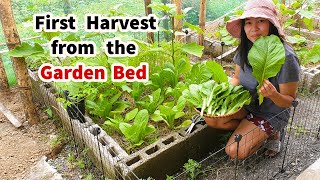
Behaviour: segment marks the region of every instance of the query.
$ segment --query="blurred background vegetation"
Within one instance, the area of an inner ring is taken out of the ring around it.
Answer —
[[[70,0],[12,0],[13,9],[18,31],[21,39],[40,35],[40,33],[34,32],[32,26],[32,19],[34,14],[49,12],[56,16],[65,16],[68,14],[72,14],[76,15],[79,21],[78,25],[80,30],[83,27],[84,15],[88,13],[95,14],[100,14],[103,16],[113,16],[117,15],[128,16],[143,16],[145,12],[144,7],[144,0]],[[207,0],[207,10],[206,15],[207,21],[212,21],[227,13],[236,7],[242,4],[246,0]],[[184,20],[192,24],[197,25],[199,21],[199,12],[200,0],[183,0],[183,9],[189,7],[194,7],[188,13]],[[11,62],[7,54],[2,54],[2,58],[4,63],[7,75],[9,79],[9,83],[12,87],[16,82],[15,77]],[[1,22],[0,24],[0,52],[7,49],[4,36],[2,31]],[[127,33],[137,39],[145,40],[146,36],[145,33]],[[165,2],[170,3],[170,0],[152,0],[152,3],[161,3]],[[32,40],[26,42],[31,43],[37,42],[41,44],[42,43],[41,39]],[[86,34],[82,29],[76,34],[80,37]],[[159,40],[164,40],[164,34],[159,31]],[[93,39],[99,47],[101,41]],[[154,12],[160,18],[164,15]],[[162,26],[161,22],[160,26]]]

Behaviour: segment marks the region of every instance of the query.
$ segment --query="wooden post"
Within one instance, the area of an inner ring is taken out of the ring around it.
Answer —
[[[201,28],[203,32],[205,32],[205,28],[206,14],[206,0],[201,0],[200,4],[200,8],[199,23],[199,27]],[[198,44],[203,46],[204,42],[204,34],[200,34],[197,36],[199,36],[198,40]]]
[[[174,29],[179,32],[183,31],[182,30],[182,19],[180,19],[174,18],[174,27],[175,25]],[[177,15],[181,15],[182,13],[182,5],[181,0],[174,0],[174,2],[176,6],[176,13]],[[179,40],[182,38],[178,36],[175,36],[176,41],[177,40]]]
[[[152,8],[151,8],[147,6],[151,4],[151,0],[146,0],[144,1],[145,3],[145,13],[147,17],[149,14],[152,14]],[[154,41],[154,33],[152,32],[148,32],[147,35],[148,43],[153,43]]]
[[[9,90],[9,86],[7,76],[5,71],[3,62],[2,61],[2,56],[0,53],[0,91],[7,91]]]
[[[31,83],[29,76],[28,77],[27,65],[25,61],[25,58],[21,58],[11,57],[12,62],[14,70],[16,75],[18,86],[20,89],[21,101],[25,108],[26,119],[28,120],[31,125],[36,123],[39,121],[35,107],[32,100]],[[3,30],[8,48],[10,50],[14,49],[17,46],[21,46],[20,38],[16,26],[14,18],[11,4],[11,0],[0,0],[0,17],[2,25]]]

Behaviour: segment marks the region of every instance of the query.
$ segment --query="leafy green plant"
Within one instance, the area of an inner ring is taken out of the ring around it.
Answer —
[[[173,176],[170,176],[166,175],[166,180],[173,180],[174,179]]]
[[[182,93],[186,88],[187,90],[187,88],[186,84],[180,81],[181,82],[178,82],[176,86],[174,88],[168,87],[166,90],[165,94],[167,97],[171,97],[170,96],[174,98],[174,100],[177,100],[182,94]]]
[[[199,62],[193,65],[189,74],[187,74],[186,80],[186,84],[200,84],[209,80],[212,79],[217,82],[221,83],[222,82],[226,82],[228,81],[228,77],[227,76],[224,72],[222,66],[217,63],[213,61],[205,61],[203,62]]]
[[[149,113],[153,114],[157,108],[164,100],[164,95],[161,94],[161,89],[159,88],[150,95],[147,96],[140,101],[136,102],[136,103],[140,105],[144,108],[148,110]]]
[[[83,160],[81,159],[79,159],[76,163],[77,166],[81,169],[85,169],[85,164]]]
[[[320,60],[320,44],[313,44],[312,48],[310,49],[303,47],[305,48],[301,48],[298,50],[296,50],[296,52],[300,60],[302,65],[313,64],[311,63],[315,64],[319,62]]]
[[[148,116],[148,112],[146,109],[142,109],[144,110],[139,111],[135,117],[134,120],[133,125],[123,122],[119,124],[119,128],[124,135],[125,135],[126,139],[130,141],[133,145],[138,146],[139,146],[143,143],[145,138],[149,135],[155,131],[155,129],[152,125],[148,125],[149,115]]]
[[[102,118],[112,117],[113,114],[118,114],[123,112],[125,108],[129,107],[129,105],[124,101],[120,101],[119,99],[122,93],[118,90],[114,88],[110,88],[112,89],[106,89],[105,92],[99,94],[91,99],[88,98],[86,101],[86,104],[90,114],[96,115]]]
[[[49,118],[52,118],[53,116],[53,114],[51,108],[47,108],[45,111],[48,115]]]
[[[120,132],[121,132],[119,127],[120,123],[124,122],[127,123],[131,120],[136,116],[138,112],[138,108],[136,108],[126,114],[124,119],[120,114],[116,114],[113,118],[108,117],[108,120],[103,123],[106,125],[108,125],[113,127],[119,131]]]
[[[193,180],[194,180],[199,173],[201,169],[201,164],[200,164],[194,160],[193,159],[189,159],[187,163],[183,164],[185,165],[183,166],[185,170],[188,174],[190,179]]]
[[[68,154],[67,161],[70,163],[72,163],[76,161],[76,158],[73,152],[69,153]]]
[[[218,29],[214,34],[217,38],[220,41],[225,43],[225,45],[229,45],[236,46],[239,44],[239,41],[235,38],[230,35],[226,29],[226,28],[225,24],[224,26],[218,28]]]
[[[259,104],[262,104],[263,100],[263,97],[259,91],[262,85],[263,81],[269,78],[276,76],[279,71],[280,71],[282,64],[284,64],[285,60],[285,52],[284,47],[278,36],[273,35],[269,35],[271,36],[263,36],[257,39],[254,43],[248,54],[248,58],[249,62],[252,67],[253,71],[253,75],[256,79],[258,82],[257,91],[259,95]]]
[[[284,23],[284,28],[286,28],[292,25],[297,24],[300,33],[300,30],[302,23],[310,30],[313,30],[312,19],[314,16],[314,8],[313,10],[314,5],[312,1],[304,0],[297,0],[288,5],[286,5],[277,1],[275,1],[276,5],[279,7],[282,21],[286,23]]]
[[[181,32],[177,32],[175,28],[174,27],[174,19],[178,19],[180,20],[184,18],[188,11],[192,9],[193,8],[186,8],[182,10],[182,14],[180,14],[180,15],[176,13],[176,6],[173,4],[165,4],[162,3],[158,4],[152,4],[148,6],[150,7],[163,13],[163,14],[167,16],[171,24],[171,28],[173,29],[165,31],[167,33],[171,33],[171,48],[172,46],[171,52],[172,64],[175,65],[176,65],[175,53],[175,43],[178,43],[174,41],[176,33],[177,34],[181,34]],[[202,56],[202,50],[205,48],[202,46],[200,46],[195,43],[192,43],[188,44],[184,44],[182,48],[180,49],[190,54],[200,57]],[[189,22],[188,24],[184,24],[186,25],[190,25]],[[182,33],[183,35],[185,34],[183,33]]]
[[[209,115],[222,116],[220,115],[230,114],[240,109],[243,105],[251,103],[251,97],[250,93],[242,88],[242,86],[234,86],[231,84],[225,82],[220,84],[212,80],[203,83],[198,85],[192,83],[187,90],[183,91],[183,97],[189,102],[197,108],[201,108],[201,114],[205,113]]]
[[[52,139],[51,139],[49,143],[52,149],[53,148],[54,148],[63,144],[67,141],[68,137],[68,136],[67,132],[63,129],[59,129],[58,135]]]
[[[85,180],[93,180],[94,179],[94,175],[90,173],[85,177]]]
[[[185,98],[181,96],[178,100],[176,104],[175,103],[174,101],[165,103],[164,104],[159,106],[159,111],[156,111],[155,114],[158,115],[159,118],[152,118],[153,120],[158,121],[163,121],[167,124],[170,129],[174,129],[175,127],[175,120],[185,115],[185,112],[183,112],[186,102]],[[179,126],[177,128],[185,127],[192,123],[191,122],[190,120],[186,120]]]
[[[190,64],[184,59],[180,59],[179,63],[175,64],[177,65],[175,66],[171,63],[169,63],[165,64],[163,68],[159,67],[157,68],[156,72],[152,74],[150,78],[150,82],[147,85],[155,89],[161,88],[162,92],[165,92],[168,87],[175,88],[180,79],[180,78],[184,78],[184,74],[190,69]]]

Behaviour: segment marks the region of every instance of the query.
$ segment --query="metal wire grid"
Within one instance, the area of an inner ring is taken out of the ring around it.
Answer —
[[[87,122],[82,124],[78,119],[73,119],[69,118],[68,124],[63,123],[64,128],[69,130],[71,134],[73,141],[74,146],[73,148],[77,156],[80,156],[81,152],[86,148],[93,150],[98,150],[99,158],[94,160],[102,172],[104,178],[112,177],[118,179],[139,179],[135,173],[131,171],[130,167],[124,162],[122,157],[118,157],[118,154],[113,147],[100,136],[101,131],[100,127],[95,126]],[[108,174],[107,167],[105,167],[105,164],[109,164],[110,159],[112,161],[111,164],[121,164],[121,167],[127,169],[126,171],[129,172],[126,177],[123,176],[121,170],[117,168],[114,168],[116,175],[115,177],[113,174]],[[52,96],[54,95],[50,93],[57,91],[52,89],[45,92],[48,94],[44,97],[44,102],[46,106],[51,108],[59,115],[65,114],[66,117],[70,117],[66,113],[53,106],[50,105],[48,97]],[[76,117],[85,116],[73,101],[72,103],[72,108],[70,108],[69,113],[71,113],[71,117]],[[58,88],[57,92],[62,92],[62,90]],[[86,164],[90,161],[85,161]]]
[[[282,144],[282,152],[273,158],[265,156],[265,148],[268,144],[268,141],[264,142],[264,145],[259,148],[256,152],[244,160],[235,160],[228,157],[225,152],[226,146],[209,155],[198,163],[202,166],[200,172],[196,179],[276,179],[287,179],[295,177],[306,168],[320,156],[320,145],[319,141],[320,121],[319,117],[320,109],[320,101],[319,90],[317,90],[307,96],[301,95],[297,98],[300,106],[292,111],[288,125],[285,129]],[[188,172],[183,170],[179,174],[175,175],[173,179],[184,179],[188,178]]]

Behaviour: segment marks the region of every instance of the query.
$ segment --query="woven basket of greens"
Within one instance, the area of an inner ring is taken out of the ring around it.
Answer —
[[[224,122],[233,119],[239,119],[245,117],[246,113],[242,106],[247,105],[251,103],[251,97],[250,93],[241,86],[235,86],[227,82],[219,83],[212,80],[200,84],[190,84],[189,89],[183,90],[183,95],[187,101],[193,105],[195,109],[200,115],[205,117],[205,121],[209,126],[219,128],[216,124],[222,124],[216,121]]]

